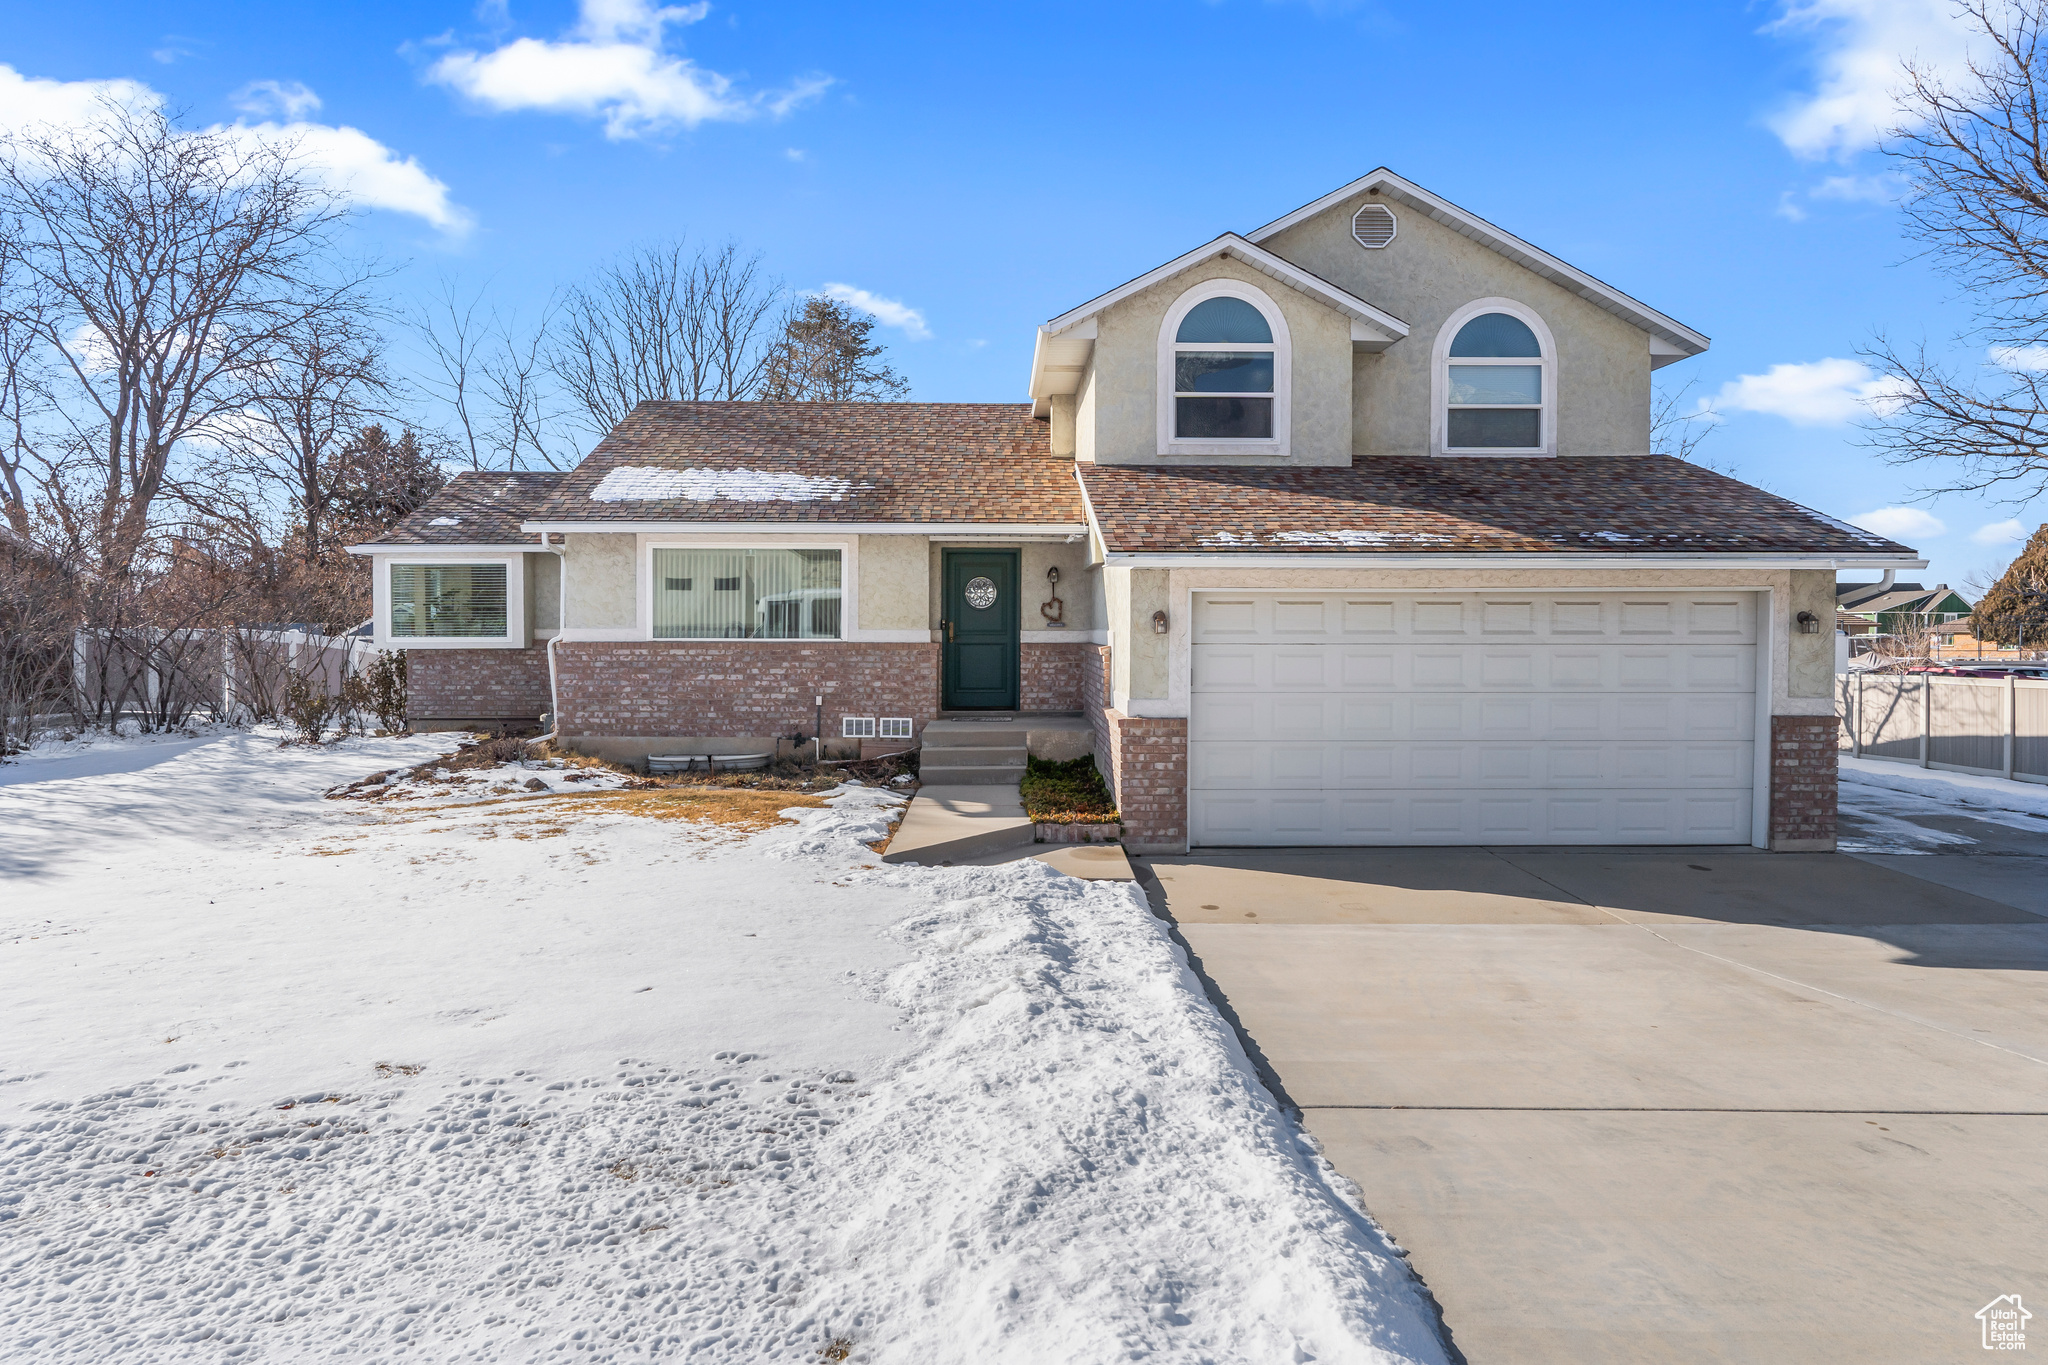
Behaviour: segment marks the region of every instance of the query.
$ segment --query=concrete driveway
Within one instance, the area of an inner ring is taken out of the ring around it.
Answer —
[[[1455,1349],[1472,1362],[1820,1361],[1926,1362],[1983,1358],[1977,1309],[2018,1293],[2048,1333],[2048,918],[2031,910],[2048,876],[2048,838],[2013,848],[2008,829],[1976,875],[1955,855],[1770,855],[1742,849],[1568,850],[1273,850],[1140,859],[1140,874],[1270,1074],[1436,1295]]]

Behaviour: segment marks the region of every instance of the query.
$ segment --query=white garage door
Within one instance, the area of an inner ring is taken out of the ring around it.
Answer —
[[[1197,845],[1749,843],[1756,716],[1756,595],[1747,592],[1640,593],[1398,595],[1361,593],[1201,594],[1195,597],[1190,738],[1191,838]]]

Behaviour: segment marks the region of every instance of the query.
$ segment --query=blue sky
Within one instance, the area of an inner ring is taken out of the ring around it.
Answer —
[[[159,96],[194,123],[292,124],[370,209],[355,228],[361,246],[400,266],[392,288],[422,298],[448,280],[532,317],[551,291],[633,243],[680,233],[759,248],[794,290],[844,286],[875,302],[894,361],[922,400],[1021,400],[1035,324],[1214,235],[1254,227],[1382,163],[1713,336],[1710,352],[1659,373],[1713,403],[1724,419],[1701,454],[1746,480],[1907,539],[1950,581],[2010,557],[2000,523],[2039,524],[2043,507],[2008,508],[1957,495],[1914,501],[1927,473],[1890,469],[1858,446],[1855,396],[1878,378],[1857,368],[1856,351],[1875,331],[1941,343],[1966,320],[1951,291],[1902,241],[1876,141],[1899,57],[1953,64],[1962,49],[1946,0],[1811,0],[1801,4],[1474,6],[1240,0],[1019,6],[712,3],[656,10],[639,0],[569,3],[260,6],[219,3],[15,5],[0,47],[0,125],[67,115],[103,80]]]

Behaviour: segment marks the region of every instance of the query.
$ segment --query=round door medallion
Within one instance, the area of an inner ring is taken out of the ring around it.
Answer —
[[[969,581],[964,590],[965,599],[972,608],[985,611],[997,601],[997,589],[992,580],[984,576],[977,576]]]

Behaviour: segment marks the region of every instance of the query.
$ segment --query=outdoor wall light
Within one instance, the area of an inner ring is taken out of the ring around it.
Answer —
[[[1162,634],[1168,633],[1169,627],[1169,620],[1167,614],[1164,610],[1156,610],[1152,616],[1152,625],[1155,633]]]
[[[1809,635],[1819,634],[1821,629],[1821,622],[1817,615],[1809,611],[1800,611],[1796,617],[1796,623],[1799,633]]]

